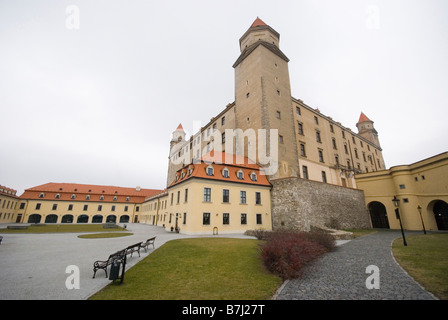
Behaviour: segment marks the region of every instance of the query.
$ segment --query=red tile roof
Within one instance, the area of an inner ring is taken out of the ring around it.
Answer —
[[[184,181],[194,178],[200,178],[205,179],[247,184],[265,186],[271,186],[266,175],[262,174],[262,168],[256,164],[252,163],[247,157],[243,157],[232,154],[212,151],[212,152],[202,157],[200,163],[193,163],[186,166],[176,172],[176,180],[171,183],[169,187],[172,187]],[[211,165],[213,168],[213,175],[207,175],[207,168]],[[238,179],[238,173],[239,171],[243,172],[243,179]],[[224,168],[228,170],[228,177],[224,177],[223,172]],[[256,173],[256,179],[254,182],[251,178],[252,173]]]
[[[154,189],[131,188],[112,186],[90,185],[85,184],[63,183],[48,183],[46,184],[26,189],[24,193],[19,198],[24,199],[61,200],[74,201],[90,201],[119,202],[142,203],[146,197],[159,193],[162,190]],[[90,195],[90,200],[86,199],[87,195]],[[44,197],[40,197],[41,193],[43,193]],[[57,194],[59,194],[59,198],[55,198]],[[72,195],[76,195],[74,199],[72,199]],[[103,196],[103,201],[99,198]],[[115,196],[117,200],[113,200]]]
[[[266,26],[266,25],[258,16],[255,21],[252,24],[250,28],[253,28],[259,26]]]
[[[184,130],[181,124],[180,123],[176,130],[183,131],[184,131]]]
[[[362,111],[359,119],[358,122],[359,123],[367,121],[371,121]]]

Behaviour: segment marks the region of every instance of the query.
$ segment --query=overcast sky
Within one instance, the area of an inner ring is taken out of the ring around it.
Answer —
[[[356,123],[362,110],[375,123],[387,167],[412,163],[448,150],[448,1],[444,0],[296,0],[292,1],[238,0],[215,1],[85,0],[0,0],[0,184],[16,189],[19,195],[27,188],[50,182],[65,182],[161,189],[165,187],[171,133],[181,122],[188,134],[192,134],[193,120],[205,124],[234,100],[234,72],[232,65],[239,55],[239,39],[258,16],[280,34],[280,48],[288,56],[292,95],[356,132]]]

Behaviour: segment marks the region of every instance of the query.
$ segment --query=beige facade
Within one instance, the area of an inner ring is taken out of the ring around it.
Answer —
[[[400,201],[399,210],[404,230],[422,230],[424,225],[426,230],[448,230],[448,152],[440,154],[409,165],[394,166],[388,170],[384,170],[356,175],[357,186],[364,191],[366,204],[369,211],[373,227],[400,229],[399,221],[395,213],[395,207],[392,200],[395,195]]]
[[[143,203],[141,221],[148,224],[162,226],[168,231],[176,231],[187,234],[216,234],[243,233],[248,230],[262,229],[267,230],[272,230],[270,184],[257,165],[247,163],[247,158],[245,164],[236,165],[234,161],[226,163],[222,157],[223,161],[215,162],[201,159],[199,163],[188,165],[177,171],[176,177],[167,190],[157,195],[150,197]]]
[[[21,218],[21,215],[17,215],[17,210],[19,207],[19,199],[16,195],[16,190],[0,185],[0,223],[20,222]]]
[[[141,210],[141,205],[146,197],[160,192],[160,190],[145,189],[139,188],[127,188],[111,186],[91,185],[64,183],[50,183],[27,189],[19,198],[19,204],[16,210],[16,214],[21,217],[20,221],[15,222],[36,223],[96,223],[117,222],[115,223],[139,222],[139,217]]]

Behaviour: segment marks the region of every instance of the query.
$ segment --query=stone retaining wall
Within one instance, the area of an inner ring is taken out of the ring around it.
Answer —
[[[283,228],[309,231],[312,226],[321,227],[326,227],[336,229],[359,228],[370,228],[371,226],[369,214],[365,204],[364,191],[293,177],[291,178],[273,179],[270,181],[273,186],[271,193],[273,228],[274,230]]]

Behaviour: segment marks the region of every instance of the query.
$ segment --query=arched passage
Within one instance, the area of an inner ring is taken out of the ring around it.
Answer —
[[[58,216],[54,214],[50,214],[45,217],[45,223],[57,223]]]
[[[388,229],[390,228],[388,219],[387,214],[386,208],[382,203],[377,201],[372,201],[368,206],[373,228],[384,228]]]
[[[28,223],[40,223],[41,219],[41,215],[39,214],[31,214],[28,219]]]
[[[432,208],[432,210],[437,226],[438,230],[448,230],[448,203],[442,200],[435,200],[429,204],[429,208],[433,207]]]

